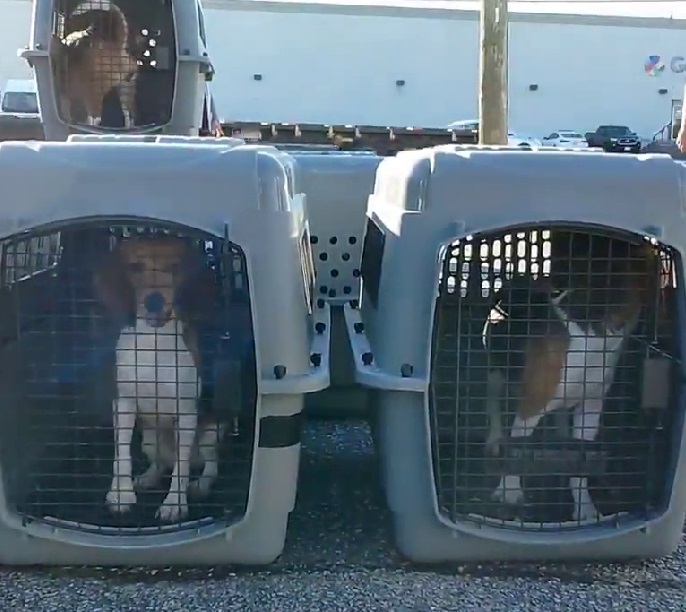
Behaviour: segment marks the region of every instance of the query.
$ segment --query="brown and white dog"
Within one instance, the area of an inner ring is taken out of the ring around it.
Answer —
[[[95,277],[96,293],[112,315],[120,318],[123,324],[116,347],[116,396],[112,402],[115,451],[112,483],[105,501],[112,512],[121,513],[128,511],[136,502],[136,490],[151,488],[157,485],[165,471],[172,470],[171,484],[167,495],[157,513],[159,520],[172,522],[183,519],[188,514],[188,495],[207,496],[218,474],[218,446],[225,428],[213,418],[197,411],[201,385],[202,357],[199,348],[198,322],[214,305],[214,279],[212,273],[182,239],[166,236],[127,239],[119,243]],[[142,432],[142,448],[150,463],[148,469],[134,480],[132,472],[131,447],[134,430],[137,422]],[[203,468],[200,478],[190,482],[191,467]]]
[[[617,366],[628,337],[636,330],[650,283],[650,270],[655,271],[655,252],[650,246],[624,245],[623,258],[618,258],[602,276],[588,261],[580,265],[581,270],[561,277],[557,284],[565,283],[565,290],[554,290],[550,279],[516,278],[504,285],[499,294],[496,315],[487,323],[490,364],[488,379],[487,408],[490,421],[490,431],[486,444],[490,454],[496,454],[503,436],[502,411],[505,397],[513,397],[515,416],[509,431],[510,439],[530,437],[545,414],[562,409],[573,409],[573,439],[591,441],[598,435],[605,396],[613,383]],[[570,485],[573,501],[573,520],[582,522],[600,519],[600,515],[591,498],[586,477],[570,477]],[[505,474],[492,495],[493,500],[519,506],[524,499],[520,475]]]
[[[115,3],[108,0],[89,0],[78,5],[65,20],[63,37],[58,42],[58,50],[56,56],[56,76],[59,88],[59,107],[61,116],[72,122],[90,125],[99,125],[102,113],[103,99],[113,89],[118,90],[126,128],[132,124],[133,103],[135,95],[135,80],[139,64],[129,51],[129,25],[124,13]]]

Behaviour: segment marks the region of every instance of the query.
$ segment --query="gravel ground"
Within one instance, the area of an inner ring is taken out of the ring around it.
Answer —
[[[499,611],[614,610],[686,611],[686,545],[669,559],[625,565],[583,565],[537,564],[456,566],[417,570],[400,559],[392,547],[387,514],[382,505],[369,431],[362,423],[317,422],[307,426],[298,506],[292,518],[286,552],[276,564],[262,571],[243,571],[224,568],[147,570],[82,568],[26,570],[0,569],[0,612],[22,610],[59,612],[140,611],[146,610],[295,612],[303,610],[411,612],[485,610]]]

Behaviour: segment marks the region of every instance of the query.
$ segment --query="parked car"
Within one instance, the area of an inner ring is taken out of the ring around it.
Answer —
[[[39,118],[39,110],[36,89],[36,85],[34,80],[10,79],[4,86],[0,103],[0,114],[5,115],[11,115],[22,118]]]
[[[542,141],[534,137],[511,132],[508,135],[508,145],[513,146],[524,148],[529,148],[537,146],[542,146]]]
[[[588,132],[585,136],[589,147],[599,147],[608,152],[624,152],[639,153],[641,149],[641,142],[639,136],[626,126],[618,125],[600,125],[595,132]]]
[[[44,139],[43,129],[39,109],[36,90],[35,80],[11,79],[4,85],[0,99],[0,141],[13,140],[40,140]]]
[[[479,121],[474,119],[456,121],[451,123],[446,127],[454,131],[461,141],[478,143],[479,139]],[[508,132],[508,145],[524,148],[530,148],[534,146],[541,146],[541,141],[532,137],[514,133],[515,132]]]
[[[587,148],[588,144],[585,138],[581,133],[572,130],[568,130],[558,130],[551,133],[542,139],[543,144],[547,146],[570,148]]]
[[[454,132],[454,134],[458,143],[467,144],[477,144],[479,140],[479,124],[478,120],[462,120],[453,122],[446,127]]]

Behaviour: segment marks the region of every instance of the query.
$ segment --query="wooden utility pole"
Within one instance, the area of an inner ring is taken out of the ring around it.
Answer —
[[[508,94],[508,0],[481,0],[480,31],[479,129],[480,144],[507,144]]]

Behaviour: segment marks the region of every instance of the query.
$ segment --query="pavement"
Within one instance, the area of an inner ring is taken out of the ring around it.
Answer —
[[[0,611],[64,612],[220,611],[269,612],[389,610],[394,612],[471,611],[656,611],[686,610],[686,544],[673,556],[662,560],[624,564],[480,564],[417,568],[400,558],[393,546],[388,513],[382,501],[373,449],[367,425],[360,421],[345,422],[319,421],[306,425],[298,502],[290,524],[288,541],[282,558],[266,569],[209,568],[117,569],[108,568],[0,569]]]

